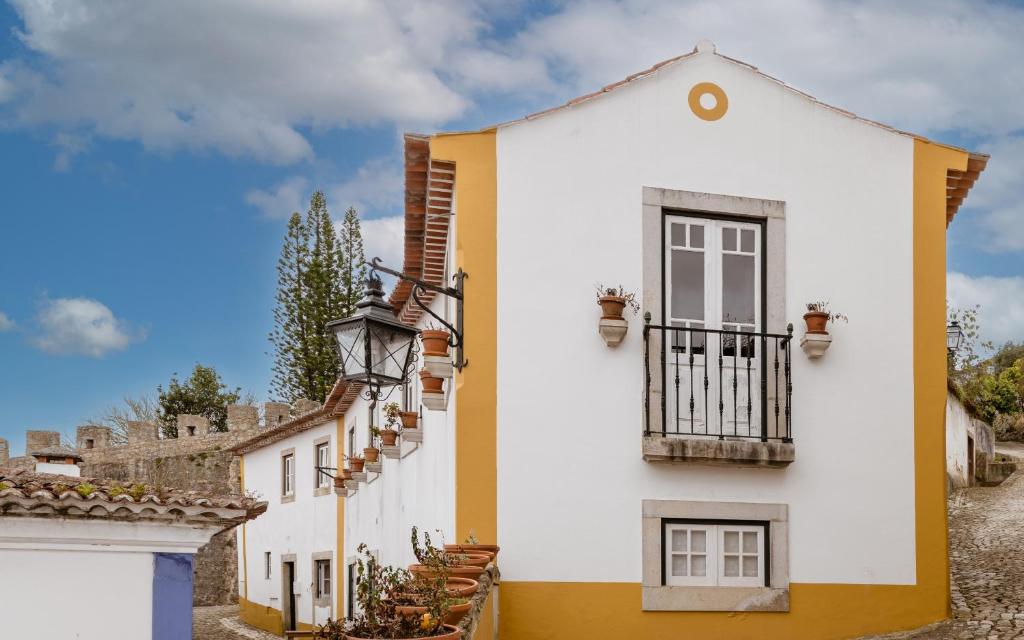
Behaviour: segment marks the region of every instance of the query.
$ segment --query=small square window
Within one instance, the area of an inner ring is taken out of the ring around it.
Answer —
[[[765,567],[765,540],[767,536],[767,523],[734,524],[726,522],[718,523],[713,521],[687,523],[668,520],[663,523],[664,529],[664,584],[668,586],[767,586]]]

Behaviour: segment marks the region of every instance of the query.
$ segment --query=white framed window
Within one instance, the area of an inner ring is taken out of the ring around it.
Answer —
[[[272,568],[271,559],[271,552],[267,551],[264,555],[264,565],[265,579],[269,580],[271,577],[271,566]]]
[[[765,550],[767,523],[753,523],[675,522],[670,520],[663,523],[663,573],[665,586],[708,586],[761,587],[766,586],[766,559]]]
[[[331,561],[327,559],[315,560],[316,582],[316,598],[327,598],[331,596]]]
[[[331,486],[332,480],[327,471],[319,470],[330,467],[330,447],[329,443],[321,443],[316,445],[315,450],[315,454],[316,466],[321,469],[315,469],[316,486],[320,488],[326,488]]]
[[[294,454],[290,453],[282,456],[282,495],[287,497],[295,494],[295,461]]]

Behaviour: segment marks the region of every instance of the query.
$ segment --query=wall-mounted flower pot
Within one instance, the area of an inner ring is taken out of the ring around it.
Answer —
[[[443,378],[437,377],[432,374],[426,369],[421,369],[419,373],[421,381],[421,387],[424,392],[431,392],[438,393],[443,392]]]
[[[347,468],[343,468],[341,471],[341,477],[343,480],[347,480],[351,479],[352,471],[351,469]]]
[[[349,461],[351,473],[362,473],[365,461],[361,458],[351,458]]]
[[[468,613],[472,603],[468,602],[450,605],[445,619],[445,623],[451,625],[457,625]],[[405,616],[420,618],[429,611],[427,606],[411,605],[399,605],[395,608],[397,614]]]
[[[415,429],[418,425],[418,412],[400,412],[399,415],[402,425],[403,430],[408,429]]]
[[[623,318],[606,318],[602,317],[599,321],[598,332],[605,341],[607,346],[612,347],[618,346],[623,340],[628,330],[628,321]]]
[[[397,440],[398,432],[391,429],[382,429],[381,434],[382,446],[394,446]]]
[[[453,365],[449,355],[438,355],[424,354],[424,367],[434,378],[449,379],[453,377]]]
[[[830,317],[828,313],[817,311],[812,311],[804,314],[804,318],[807,328],[807,334],[828,334],[827,328],[827,324]]]
[[[602,310],[602,318],[613,319],[622,319],[626,301],[625,297],[619,296],[604,295],[599,297],[599,304]]]
[[[378,461],[379,455],[379,450],[375,447],[368,447],[363,449],[364,457],[365,462],[369,463],[373,463]]]
[[[808,331],[802,338],[799,344],[807,357],[813,359],[820,358],[829,348],[832,340],[830,335],[826,332],[822,333],[813,333]]]
[[[421,331],[421,336],[425,355],[429,355],[448,356],[449,348],[450,333],[445,330],[426,329]]]

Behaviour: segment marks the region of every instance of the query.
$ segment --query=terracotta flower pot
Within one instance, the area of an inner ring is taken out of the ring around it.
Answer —
[[[400,412],[400,417],[403,429],[415,429],[418,425],[418,412]]]
[[[626,302],[625,298],[621,296],[611,296],[608,295],[599,297],[599,303],[602,309],[602,318],[611,319],[622,319]]]
[[[829,314],[822,312],[806,312],[803,317],[806,323],[807,329],[807,333],[816,334],[827,334],[828,332],[826,328],[829,318]]]
[[[460,597],[472,597],[476,592],[479,586],[479,582],[475,579],[464,577],[449,577],[446,586],[446,590],[452,595]]]
[[[398,436],[398,432],[390,429],[385,429],[381,431],[381,436],[382,442],[384,446],[394,446],[396,442]]]
[[[421,385],[424,392],[443,393],[443,379],[433,377],[427,370],[423,369],[419,372],[421,381]]]
[[[352,473],[358,473],[363,471],[365,461],[361,458],[353,458],[348,461],[350,465]]]
[[[450,552],[457,556],[455,560],[460,566],[476,566],[484,568],[493,560],[493,556],[488,553]]]
[[[426,329],[421,331],[421,335],[424,349],[424,355],[433,355],[444,356],[449,353],[449,345],[450,333],[445,330],[438,330]]]
[[[444,622],[449,625],[457,625],[469,611],[471,604],[469,601],[464,603],[450,606]],[[408,605],[398,605],[395,612],[401,615],[411,617],[419,617],[428,612],[428,607],[424,606]]]
[[[451,552],[476,553],[489,553],[495,560],[500,549],[499,545],[477,544],[467,544],[448,544],[444,545],[444,550]]]
[[[447,632],[443,634],[428,636],[432,640],[458,640],[462,638],[463,632],[454,626],[445,623],[444,628]],[[379,640],[379,639],[366,636],[362,636],[351,634],[346,634],[344,638],[352,640]],[[402,639],[389,639],[392,640],[420,640],[415,638],[404,638]]]
[[[344,488],[345,486],[344,481],[345,483],[345,478],[340,476],[333,479],[333,484],[335,488]]]
[[[483,567],[469,565],[449,566],[448,571],[450,577],[468,578],[475,579],[485,572],[485,568]],[[434,578],[438,577],[438,573],[428,566],[419,564],[413,564],[408,567],[409,571],[415,575],[430,578]]]
[[[348,468],[343,468],[341,472],[341,476],[343,480],[350,480],[352,475],[352,470]]]
[[[380,451],[374,447],[368,447],[363,450],[364,454],[364,458],[366,462],[374,463],[378,461]]]

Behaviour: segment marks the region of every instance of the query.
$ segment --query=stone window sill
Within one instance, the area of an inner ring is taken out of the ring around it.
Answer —
[[[647,611],[748,611],[789,612],[789,588],[753,587],[688,587],[666,586],[644,586],[642,592],[642,610]]]
[[[292,495],[283,495],[280,500],[281,504],[290,503],[295,501],[295,497],[294,494],[290,494]]]
[[[795,445],[791,442],[732,439],[720,440],[714,437],[654,436],[643,436],[642,449],[644,461],[653,462],[686,463],[751,467],[783,468],[795,461]]]

